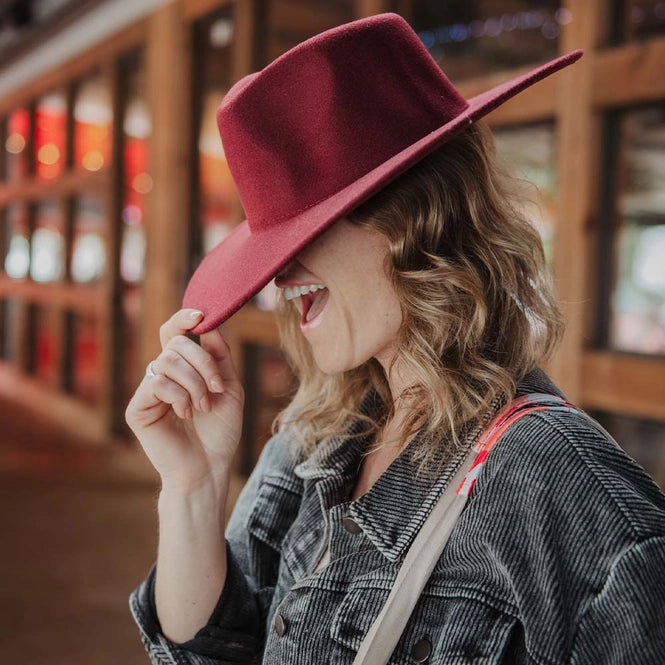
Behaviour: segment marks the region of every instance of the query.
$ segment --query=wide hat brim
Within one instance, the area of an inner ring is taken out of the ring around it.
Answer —
[[[247,219],[240,224],[205,257],[193,275],[185,291],[183,307],[197,309],[203,312],[203,320],[191,331],[196,334],[203,334],[217,327],[237,311],[284,269],[293,258],[337,220],[368,199],[409,168],[479,119],[530,86],[578,60],[582,55],[582,50],[575,50],[467,100],[469,106],[452,120],[433,131],[333,195],[300,212],[279,225],[279,229],[251,230]]]

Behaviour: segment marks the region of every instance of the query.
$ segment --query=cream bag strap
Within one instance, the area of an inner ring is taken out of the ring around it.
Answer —
[[[423,589],[440,557],[486,458],[492,447],[513,423],[526,414],[542,410],[555,410],[578,411],[574,405],[554,395],[534,393],[516,399],[508,409],[495,418],[481,434],[424,523],[406,554],[391,591],[384,605],[361,644],[352,665],[387,665]]]

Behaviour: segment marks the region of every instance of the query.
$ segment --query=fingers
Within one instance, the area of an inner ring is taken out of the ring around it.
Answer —
[[[193,415],[191,399],[190,395],[187,390],[164,374],[158,374],[154,378],[149,379],[151,392],[156,399],[171,406],[178,417],[185,419],[191,419]]]
[[[229,345],[223,337],[219,328],[218,328],[204,334],[200,338],[201,348],[210,354],[215,360],[219,369],[223,381],[227,383],[239,380],[233,363]]]
[[[203,316],[202,312],[192,309],[182,309],[178,311],[160,327],[159,335],[162,348],[165,349],[172,338],[183,335],[197,325]]]
[[[221,393],[224,389],[224,383],[217,363],[212,355],[185,336],[180,335],[171,339],[166,348],[151,365],[156,373],[167,377],[186,390],[193,408],[206,413],[210,411],[210,402],[209,391],[213,393]]]

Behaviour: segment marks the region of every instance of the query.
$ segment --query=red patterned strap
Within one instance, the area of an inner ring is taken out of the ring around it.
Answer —
[[[481,471],[484,463],[493,447],[511,425],[524,416],[530,413],[547,410],[575,412],[580,412],[574,405],[566,400],[555,395],[540,393],[531,393],[515,399],[506,410],[501,413],[487,426],[474,445],[477,455],[470,469],[457,489],[457,494],[468,498]]]

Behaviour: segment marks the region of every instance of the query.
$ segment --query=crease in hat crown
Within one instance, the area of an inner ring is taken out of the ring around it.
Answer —
[[[243,78],[231,88],[218,110],[217,119],[226,157],[247,217],[203,259],[187,286],[182,305],[202,310],[205,317],[192,331],[198,335],[211,330],[231,316],[275,276],[289,261],[338,219],[359,205],[424,157],[501,104],[542,79],[575,62],[582,54],[580,50],[569,53],[465,101],[447,78],[407,22],[396,14],[382,14],[333,28],[293,48],[260,71]]]
[[[226,156],[252,231],[256,232],[284,221],[334,194],[461,113],[469,106],[434,61],[407,22],[397,14],[383,14],[330,30],[302,43],[278,58],[259,73],[244,78],[231,89],[220,106],[217,118]],[[279,197],[270,197],[271,189],[279,192]]]

